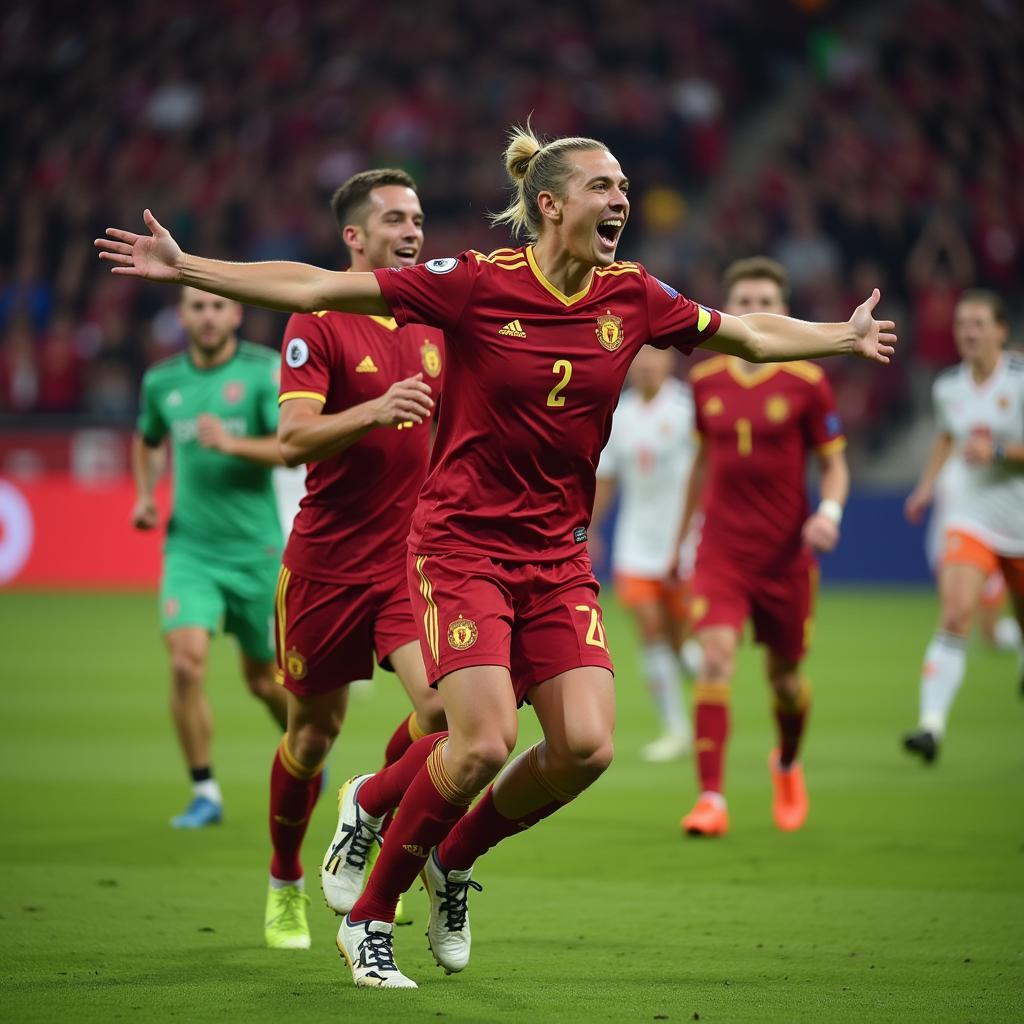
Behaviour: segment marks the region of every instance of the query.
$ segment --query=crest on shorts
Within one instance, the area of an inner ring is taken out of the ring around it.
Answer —
[[[461,651],[472,647],[478,639],[478,629],[474,620],[465,618],[461,615],[449,624],[447,634],[449,644],[453,649]]]
[[[288,675],[295,680],[300,680],[305,677],[307,670],[307,662],[303,655],[293,648],[287,651],[285,662]]]
[[[441,359],[441,354],[437,345],[429,341],[425,341],[420,350],[423,368],[426,373],[431,377],[435,378],[440,375],[442,366]]]
[[[234,404],[241,400],[245,393],[244,384],[239,381],[230,381],[223,386],[223,397],[229,404]]]
[[[708,598],[701,596],[695,596],[692,600],[690,609],[691,621],[696,624],[707,614],[709,606]]]
[[[765,406],[765,412],[769,421],[773,423],[780,423],[786,420],[789,413],[789,407],[785,398],[780,395],[772,395],[767,400]]]
[[[607,351],[615,351],[621,346],[624,339],[622,318],[614,315],[609,311],[596,318],[597,325],[595,332],[600,343]]]

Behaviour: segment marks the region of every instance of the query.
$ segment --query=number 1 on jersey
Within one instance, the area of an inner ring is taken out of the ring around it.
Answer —
[[[741,418],[736,421],[735,427],[737,434],[737,441],[738,451],[740,455],[745,456],[750,455],[752,451],[752,425],[750,420],[746,418]]]
[[[566,359],[557,359],[553,365],[551,373],[562,375],[561,379],[552,387],[547,399],[547,406],[555,408],[565,407],[565,397],[560,393],[567,387],[572,375],[572,363]]]

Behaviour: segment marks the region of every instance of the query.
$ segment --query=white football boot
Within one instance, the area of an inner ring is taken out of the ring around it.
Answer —
[[[470,888],[482,892],[482,886],[471,879],[472,869],[445,872],[439,862],[434,848],[427,860],[421,875],[430,900],[430,912],[427,932],[428,944],[436,962],[448,974],[460,972],[467,966],[470,958],[471,938],[468,910],[468,895]]]
[[[321,885],[328,907],[340,915],[348,914],[363,891],[368,856],[371,848],[381,842],[380,831],[384,819],[367,816],[356,803],[356,795],[362,783],[372,777],[372,773],[354,777],[346,782],[339,792],[339,818],[336,832],[326,852],[321,869]]]
[[[337,947],[349,966],[356,987],[418,988],[417,984],[401,972],[394,963],[393,948],[393,924],[381,921],[351,922],[347,914],[342,920],[336,940]]]

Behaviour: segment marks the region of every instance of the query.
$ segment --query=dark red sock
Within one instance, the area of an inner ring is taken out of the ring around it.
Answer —
[[[402,756],[415,741],[426,736],[419,727],[414,711],[399,725],[388,742],[385,752],[384,766],[386,767],[398,761]]]
[[[721,685],[698,682],[695,686],[695,731],[697,770],[701,791],[723,792],[724,756],[730,728],[729,703],[729,688]]]
[[[364,891],[349,914],[352,921],[378,920],[392,922],[398,898],[409,888],[421,870],[432,848],[440,843],[466,811],[471,798],[454,786],[443,765],[442,754],[445,745],[442,741],[431,753],[406,791]]]
[[[468,870],[477,859],[502,840],[526,830],[566,805],[560,801],[554,800],[519,818],[511,819],[501,814],[495,806],[492,786],[478,802],[471,812],[463,817],[439,846],[437,853],[439,861],[446,870]]]
[[[320,791],[321,771],[317,770],[312,774],[294,759],[288,750],[285,737],[275,754],[270,780],[270,798],[269,821],[271,842],[273,851],[270,872],[273,877],[285,881],[291,881],[303,877],[303,871],[299,855],[310,817]]]
[[[792,702],[787,703],[777,700],[774,709],[779,738],[779,762],[782,767],[788,767],[796,760],[810,709],[810,690],[808,685],[804,682],[798,695]]]
[[[382,817],[396,808],[407,790],[437,744],[448,736],[445,731],[428,735],[413,743],[397,761],[383,768],[360,786],[358,796],[359,806],[368,814],[374,817]]]

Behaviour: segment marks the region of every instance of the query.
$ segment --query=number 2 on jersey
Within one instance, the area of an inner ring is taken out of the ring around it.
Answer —
[[[547,406],[555,408],[565,407],[565,397],[560,393],[567,387],[572,375],[572,363],[566,359],[559,359],[554,362],[551,373],[556,374],[562,374],[561,379],[552,387],[547,399]]]
[[[590,614],[590,620],[586,638],[586,644],[607,650],[605,631],[599,617],[598,609],[585,604],[575,606],[575,610]]]

